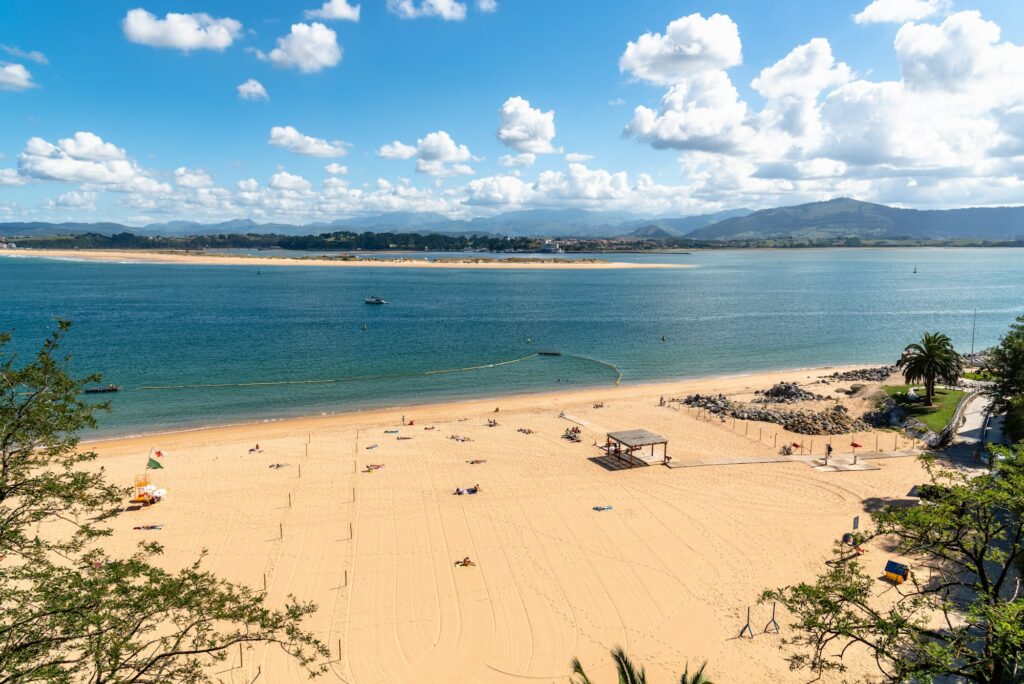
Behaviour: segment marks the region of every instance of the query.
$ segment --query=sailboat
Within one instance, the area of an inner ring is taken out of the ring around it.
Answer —
[[[913,270],[913,274],[917,274],[917,266],[915,265]]]
[[[389,303],[381,297],[373,294],[373,275],[371,271],[370,280],[370,287],[368,296],[364,299],[364,303],[370,305],[383,305]]]

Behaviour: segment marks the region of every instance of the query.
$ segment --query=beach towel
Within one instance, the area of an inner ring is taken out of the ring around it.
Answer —
[[[396,434],[400,431],[396,429],[394,430],[384,430],[385,434]]]

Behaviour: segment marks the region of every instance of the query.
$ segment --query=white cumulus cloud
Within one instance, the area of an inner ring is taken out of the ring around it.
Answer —
[[[499,164],[508,167],[528,167],[533,165],[536,161],[536,155],[531,153],[518,153],[520,154],[512,155],[507,154],[499,157]]]
[[[325,166],[325,171],[329,174],[337,176],[338,175],[347,175],[349,171],[347,166],[336,163],[332,163]]]
[[[951,4],[950,0],[874,0],[857,14],[852,17],[857,24],[880,23],[901,23],[924,19],[948,10]]]
[[[124,150],[104,141],[98,136],[90,132],[78,132],[71,138],[60,139],[56,146],[39,137],[30,138],[18,159],[19,174],[38,179],[101,185],[115,191],[149,193],[170,192],[170,185],[155,180],[134,162],[128,159]]]
[[[415,146],[405,144],[399,141],[394,141],[379,148],[378,155],[386,159],[417,159],[416,171],[422,173],[437,176],[447,176],[461,174],[473,174],[474,170],[466,162],[475,159],[466,145],[457,144],[446,131],[435,131],[419,139]]]
[[[44,208],[53,209],[92,210],[96,210],[96,203],[97,193],[90,191],[70,191],[48,200],[44,204]]]
[[[386,159],[410,159],[416,156],[417,150],[416,146],[407,145],[397,140],[379,147],[378,155]]]
[[[498,11],[498,5],[497,0],[476,0],[476,6],[479,11],[485,13],[492,13]]]
[[[199,49],[209,49],[222,51],[231,45],[242,32],[242,24],[233,18],[216,18],[204,13],[185,14],[167,13],[162,20],[142,8],[129,10],[122,22],[124,34],[130,41],[154,47],[179,49],[186,52]]]
[[[237,86],[237,91],[240,98],[246,100],[269,100],[269,96],[265,88],[260,82],[255,79],[250,78],[241,84]]]
[[[346,0],[326,0],[320,9],[306,11],[305,16],[308,18],[317,18],[327,20],[341,20],[358,22],[360,18],[361,5],[352,5]]]
[[[582,153],[577,153],[571,152],[565,154],[565,158],[567,162],[585,162],[593,159],[593,155]]]
[[[22,64],[6,63],[0,63],[0,90],[10,90],[17,91],[24,90],[36,87],[36,85],[32,80],[31,73]]]
[[[348,144],[340,140],[330,141],[302,134],[292,126],[275,126],[270,130],[269,144],[286,149],[296,154],[326,158],[346,156]]]
[[[417,4],[416,0],[387,0],[387,10],[403,19],[412,19],[424,17],[438,17],[447,21],[460,21],[465,19],[467,10],[466,5],[456,0],[420,0]]]
[[[342,58],[342,48],[338,45],[336,32],[317,21],[310,24],[298,23],[291,26],[289,35],[277,38],[276,47],[267,54],[257,51],[257,55],[260,59],[267,60],[282,68],[295,68],[304,73],[314,73],[338,64]]]
[[[545,112],[530,106],[530,101],[518,96],[507,98],[499,111],[499,128],[497,136],[505,145],[521,153],[543,154],[556,152],[552,142],[556,132],[554,121],[554,110]]]
[[[17,186],[24,185],[27,180],[19,174],[16,169],[10,168],[2,168],[0,171],[0,186]]]
[[[309,193],[312,187],[310,182],[302,176],[283,171],[273,174],[268,185],[272,189],[302,194]]]
[[[751,139],[755,133],[749,124],[749,109],[724,71],[708,70],[692,76],[672,86],[663,97],[658,111],[641,105],[634,109],[634,115],[625,132],[657,148],[712,150],[734,150]]]
[[[207,172],[201,169],[192,170],[183,166],[176,169],[174,173],[175,181],[178,186],[195,189],[212,187],[214,184],[212,179]]]
[[[634,41],[629,42],[619,61],[620,72],[631,74],[638,79],[661,85],[671,85],[699,73],[714,69],[723,69],[737,65],[743,60],[738,27],[728,15],[716,14],[706,18],[699,14],[692,14],[672,21],[668,25],[665,34],[647,32]]]

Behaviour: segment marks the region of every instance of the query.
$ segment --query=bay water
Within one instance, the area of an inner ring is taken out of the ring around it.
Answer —
[[[109,436],[458,399],[614,384],[620,372],[623,383],[825,365],[890,363],[926,330],[946,332],[961,351],[980,349],[994,344],[1024,307],[1024,252],[1013,249],[924,249],[747,250],[609,256],[615,260],[681,263],[693,269],[525,270],[227,266],[115,263],[35,258],[25,251],[0,259],[0,329],[15,333],[9,351],[30,355],[60,317],[75,322],[65,344],[76,373],[98,372],[124,390],[108,396],[114,411],[101,417],[101,434]],[[390,302],[387,306],[364,305],[372,270],[375,290]],[[538,351],[561,351],[563,356],[533,356]]]

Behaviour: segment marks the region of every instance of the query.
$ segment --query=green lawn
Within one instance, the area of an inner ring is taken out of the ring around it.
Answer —
[[[958,390],[937,389],[934,397],[932,406],[924,406],[922,402],[911,402],[906,400],[905,395],[909,388],[906,384],[896,386],[888,386],[884,388],[888,395],[894,398],[899,406],[907,412],[909,416],[916,418],[937,433],[944,429],[952,418],[960,399],[964,396],[965,392]]]
[[[975,372],[963,372],[962,377],[973,380],[980,381],[991,381],[995,379],[995,376],[991,373],[986,371],[984,372]]]

